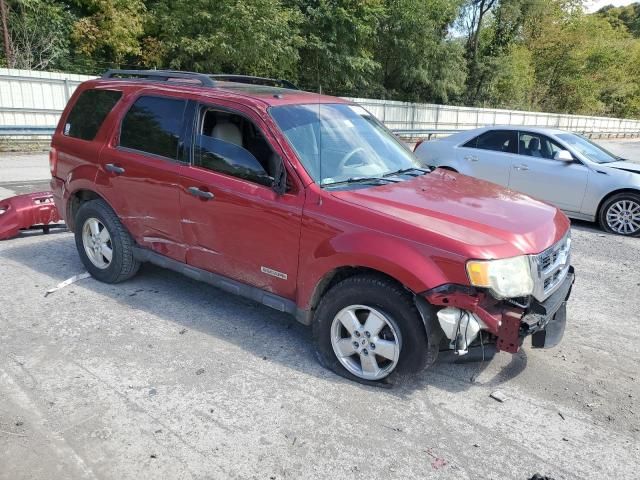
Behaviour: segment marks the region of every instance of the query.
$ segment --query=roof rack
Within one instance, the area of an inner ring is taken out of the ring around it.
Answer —
[[[169,81],[175,79],[196,80],[200,82],[202,86],[212,87],[215,86],[215,82],[209,75],[195,72],[182,72],[163,70],[128,70],[110,69],[102,75],[102,78],[107,79],[126,79],[129,77],[139,77],[143,79],[146,79],[162,81]]]
[[[222,81],[235,82],[239,83],[264,86],[278,87],[290,89],[299,90],[298,86],[287,80],[244,75],[222,74],[213,74],[209,76],[215,80]]]
[[[298,90],[300,89],[291,82],[287,80],[244,75],[222,74],[209,74],[193,72],[168,70],[130,70],[110,69],[101,76],[105,79],[128,79],[135,78],[162,81],[167,81],[179,79],[199,81],[202,86],[212,87],[216,86],[216,81],[224,81],[255,85],[277,87]]]

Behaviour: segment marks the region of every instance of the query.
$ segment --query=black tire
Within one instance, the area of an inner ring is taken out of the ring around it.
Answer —
[[[424,325],[411,294],[396,283],[382,276],[366,274],[347,278],[334,286],[323,296],[314,317],[313,328],[313,337],[316,349],[316,355],[323,366],[346,378],[365,384],[392,384],[401,376],[419,372],[435,359],[429,354],[428,343]],[[336,356],[331,341],[331,327],[334,319],[341,310],[352,305],[362,305],[375,308],[393,322],[395,328],[400,330],[401,344],[398,362],[392,372],[386,377],[375,381],[363,379],[347,370]]]
[[[96,279],[106,283],[118,283],[133,277],[139,269],[141,263],[134,258],[133,252],[134,242],[129,234],[121,223],[114,211],[103,200],[97,199],[81,204],[75,218],[75,242],[80,257],[88,272]],[[86,221],[93,217],[103,224],[109,233],[112,252],[112,258],[109,265],[105,268],[99,268],[93,264],[87,255],[83,242],[83,228]]]
[[[610,226],[607,220],[607,214],[612,207],[619,202],[624,201],[634,202],[636,205],[640,206],[640,194],[629,192],[622,192],[611,197],[604,202],[600,210],[598,218],[599,223],[602,229],[610,233],[633,237],[640,237],[640,228],[630,233],[624,233],[620,231],[617,231]]]

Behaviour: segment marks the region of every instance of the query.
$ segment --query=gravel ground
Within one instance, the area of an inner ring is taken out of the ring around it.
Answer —
[[[563,343],[553,351],[526,348],[516,355],[498,353],[491,361],[458,363],[452,356],[444,356],[429,370],[391,390],[360,386],[335,376],[316,363],[308,330],[287,316],[162,269],[146,265],[137,277],[121,285],[106,285],[89,278],[44,297],[45,290],[82,271],[71,233],[29,234],[0,243],[0,479],[55,479],[361,478],[526,479],[539,472],[557,479],[638,478],[640,463],[640,357],[639,345],[640,240],[607,235],[585,222],[573,225],[573,256],[578,278],[568,307],[569,321]],[[640,152],[640,142],[621,142],[622,153]],[[0,188],[11,191],[9,183],[24,182],[0,173]],[[502,404],[489,395],[498,389],[508,397]]]

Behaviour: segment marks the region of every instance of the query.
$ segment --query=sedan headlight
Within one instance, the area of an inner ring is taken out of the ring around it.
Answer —
[[[511,258],[494,260],[472,260],[467,262],[466,267],[470,282],[474,286],[487,288],[491,290],[497,298],[511,298],[531,295],[533,293],[534,281],[531,272],[530,262],[527,256],[519,256]]]

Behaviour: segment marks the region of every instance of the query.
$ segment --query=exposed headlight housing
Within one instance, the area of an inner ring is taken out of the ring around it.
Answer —
[[[467,262],[466,267],[469,279],[472,285],[490,289],[495,297],[502,299],[526,296],[533,294],[534,284],[534,280],[531,271],[530,262],[528,256],[519,256],[505,259],[491,260],[472,260]]]

